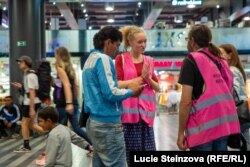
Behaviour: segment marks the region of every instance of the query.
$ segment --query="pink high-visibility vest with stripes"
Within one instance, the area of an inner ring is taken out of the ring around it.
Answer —
[[[139,122],[140,118],[143,120],[151,127],[153,126],[154,119],[155,115],[156,103],[155,94],[153,90],[153,89],[149,83],[147,83],[139,97],[131,97],[127,99],[122,102],[123,110],[122,116],[121,117],[122,123],[135,123]],[[128,53],[123,53],[122,55],[124,76],[124,80],[128,80],[133,79],[137,77],[137,72],[131,57]],[[150,61],[150,74],[152,77],[153,71],[153,58],[143,55],[144,62],[149,61]]]
[[[186,126],[185,134],[188,147],[191,148],[199,145],[204,144],[228,135],[233,134],[239,133],[240,129],[239,122],[233,97],[232,96],[232,91],[233,77],[228,65],[226,61],[222,60],[214,56],[206,49],[201,50],[205,52],[213,59],[221,62],[222,67],[223,71],[222,72],[225,77],[223,78],[220,71],[214,62],[203,53],[198,52],[194,52],[190,54],[194,59],[202,76],[204,80],[205,85],[205,89],[201,96],[197,100],[193,101],[192,106]]]

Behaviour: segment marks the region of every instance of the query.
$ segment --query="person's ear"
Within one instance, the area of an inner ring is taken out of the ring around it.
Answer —
[[[52,124],[53,122],[49,117],[47,120],[47,124],[48,123]]]

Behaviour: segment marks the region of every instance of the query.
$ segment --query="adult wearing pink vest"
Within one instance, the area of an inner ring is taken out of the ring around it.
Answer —
[[[239,123],[232,95],[232,91],[233,77],[228,65],[225,60],[220,57],[221,53],[219,49],[211,43],[212,37],[210,29],[204,25],[194,25],[188,35],[188,43],[187,47],[190,52],[189,56],[184,61],[180,74],[179,83],[182,84],[182,93],[179,111],[179,126],[177,144],[180,150],[185,150],[188,148],[192,151],[227,151],[227,139],[230,134],[235,134],[240,132]]]
[[[124,133],[126,147],[127,161],[129,167],[130,165],[129,159],[130,155],[130,151],[152,151],[156,150],[155,145],[153,127],[156,105],[155,95],[154,91],[159,91],[159,87],[157,78],[154,74],[153,60],[151,57],[143,55],[146,45],[146,37],[145,33],[141,28],[134,26],[126,26],[121,29],[123,36],[125,52],[117,56],[116,61],[116,67],[118,82],[119,87],[124,88],[128,87],[129,84],[139,83],[144,85],[144,88],[139,97],[132,97],[127,99],[122,102],[123,108],[123,113],[121,118],[123,123]],[[128,50],[129,46],[131,48],[129,52]]]

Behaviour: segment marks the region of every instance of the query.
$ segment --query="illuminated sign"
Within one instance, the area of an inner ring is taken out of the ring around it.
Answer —
[[[182,60],[155,60],[154,63],[154,67],[159,68],[174,69],[179,69],[182,65],[183,64]]]
[[[202,5],[202,0],[172,0],[172,5],[175,6],[179,6],[194,5]]]

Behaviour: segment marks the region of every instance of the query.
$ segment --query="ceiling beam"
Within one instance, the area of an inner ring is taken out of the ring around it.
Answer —
[[[156,2],[153,7],[150,13],[146,19],[145,20],[143,24],[143,28],[146,29],[152,29],[152,28],[155,23],[157,19],[161,13],[164,7],[166,2],[164,0],[163,2],[159,1],[160,2]]]
[[[56,3],[56,5],[60,11],[61,15],[62,13],[64,17],[67,22],[67,23],[71,29],[79,29],[79,26],[73,14],[70,9],[67,5],[66,3]]]

